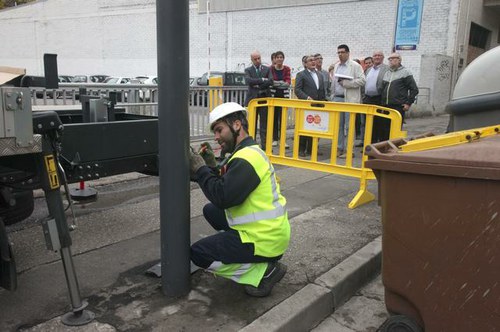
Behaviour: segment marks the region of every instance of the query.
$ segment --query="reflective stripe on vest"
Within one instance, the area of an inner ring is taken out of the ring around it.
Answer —
[[[245,263],[240,265],[240,267],[236,270],[229,272],[230,271],[225,271],[224,276],[236,282],[239,282],[242,276],[249,271],[253,264],[249,263]],[[222,267],[227,267],[230,265],[226,265],[219,261],[214,261],[206,270],[216,273],[221,271],[218,270]],[[230,275],[226,274],[230,273]]]
[[[268,163],[271,176],[270,175],[273,200],[272,205],[274,206],[274,210],[262,211],[236,217],[232,216],[229,210],[226,209],[226,217],[229,225],[232,226],[244,224],[254,222],[261,220],[270,219],[274,219],[285,215],[286,209],[279,201],[279,195],[277,189],[277,185],[275,175],[275,171],[266,155],[260,148],[253,146],[247,147],[258,152],[264,159]]]

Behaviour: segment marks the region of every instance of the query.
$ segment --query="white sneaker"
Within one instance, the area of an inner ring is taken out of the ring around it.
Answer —
[[[290,147],[285,141],[285,149],[289,149]]]
[[[273,147],[275,147],[279,144],[278,143],[277,141],[273,141],[272,144]]]

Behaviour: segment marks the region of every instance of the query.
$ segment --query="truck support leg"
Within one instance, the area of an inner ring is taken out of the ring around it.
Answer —
[[[72,241],[70,235],[60,190],[60,178],[57,165],[57,153],[53,143],[45,135],[43,145],[43,150],[40,162],[40,171],[42,187],[45,193],[46,200],[51,219],[44,224],[44,232],[46,236],[49,249],[60,252],[70,297],[72,307],[72,311],[64,315],[62,319],[63,324],[70,326],[77,326],[84,325],[94,320],[95,314],[89,310],[85,310],[88,304],[86,301],[82,301],[81,297],[76,273],[71,253],[71,247]]]

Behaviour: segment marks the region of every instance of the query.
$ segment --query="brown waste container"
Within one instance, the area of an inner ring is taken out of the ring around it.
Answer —
[[[386,331],[464,331],[500,331],[500,134],[453,146],[424,151],[403,153],[389,142],[377,143],[366,148],[371,159],[365,165],[374,170],[379,184],[379,202],[382,212],[383,233],[382,248],[382,277],[385,290],[385,304],[392,317],[384,325]]]

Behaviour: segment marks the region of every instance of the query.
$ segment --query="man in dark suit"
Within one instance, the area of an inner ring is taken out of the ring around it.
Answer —
[[[261,54],[257,51],[253,51],[251,55],[252,66],[245,69],[245,78],[248,89],[245,102],[245,106],[248,106],[248,104],[252,99],[270,97],[270,87],[273,83],[272,74],[269,67],[263,66],[261,63]],[[267,129],[267,107],[257,107],[257,116],[259,120],[260,134],[260,140],[262,149],[265,150]]]
[[[325,101],[326,99],[324,81],[323,75],[317,72],[316,68],[315,57],[312,55],[307,55],[303,60],[305,69],[297,74],[296,78],[295,91],[296,96],[300,99],[311,100],[318,100]],[[312,152],[312,137],[307,137],[301,136],[299,140],[299,156],[304,157]]]

